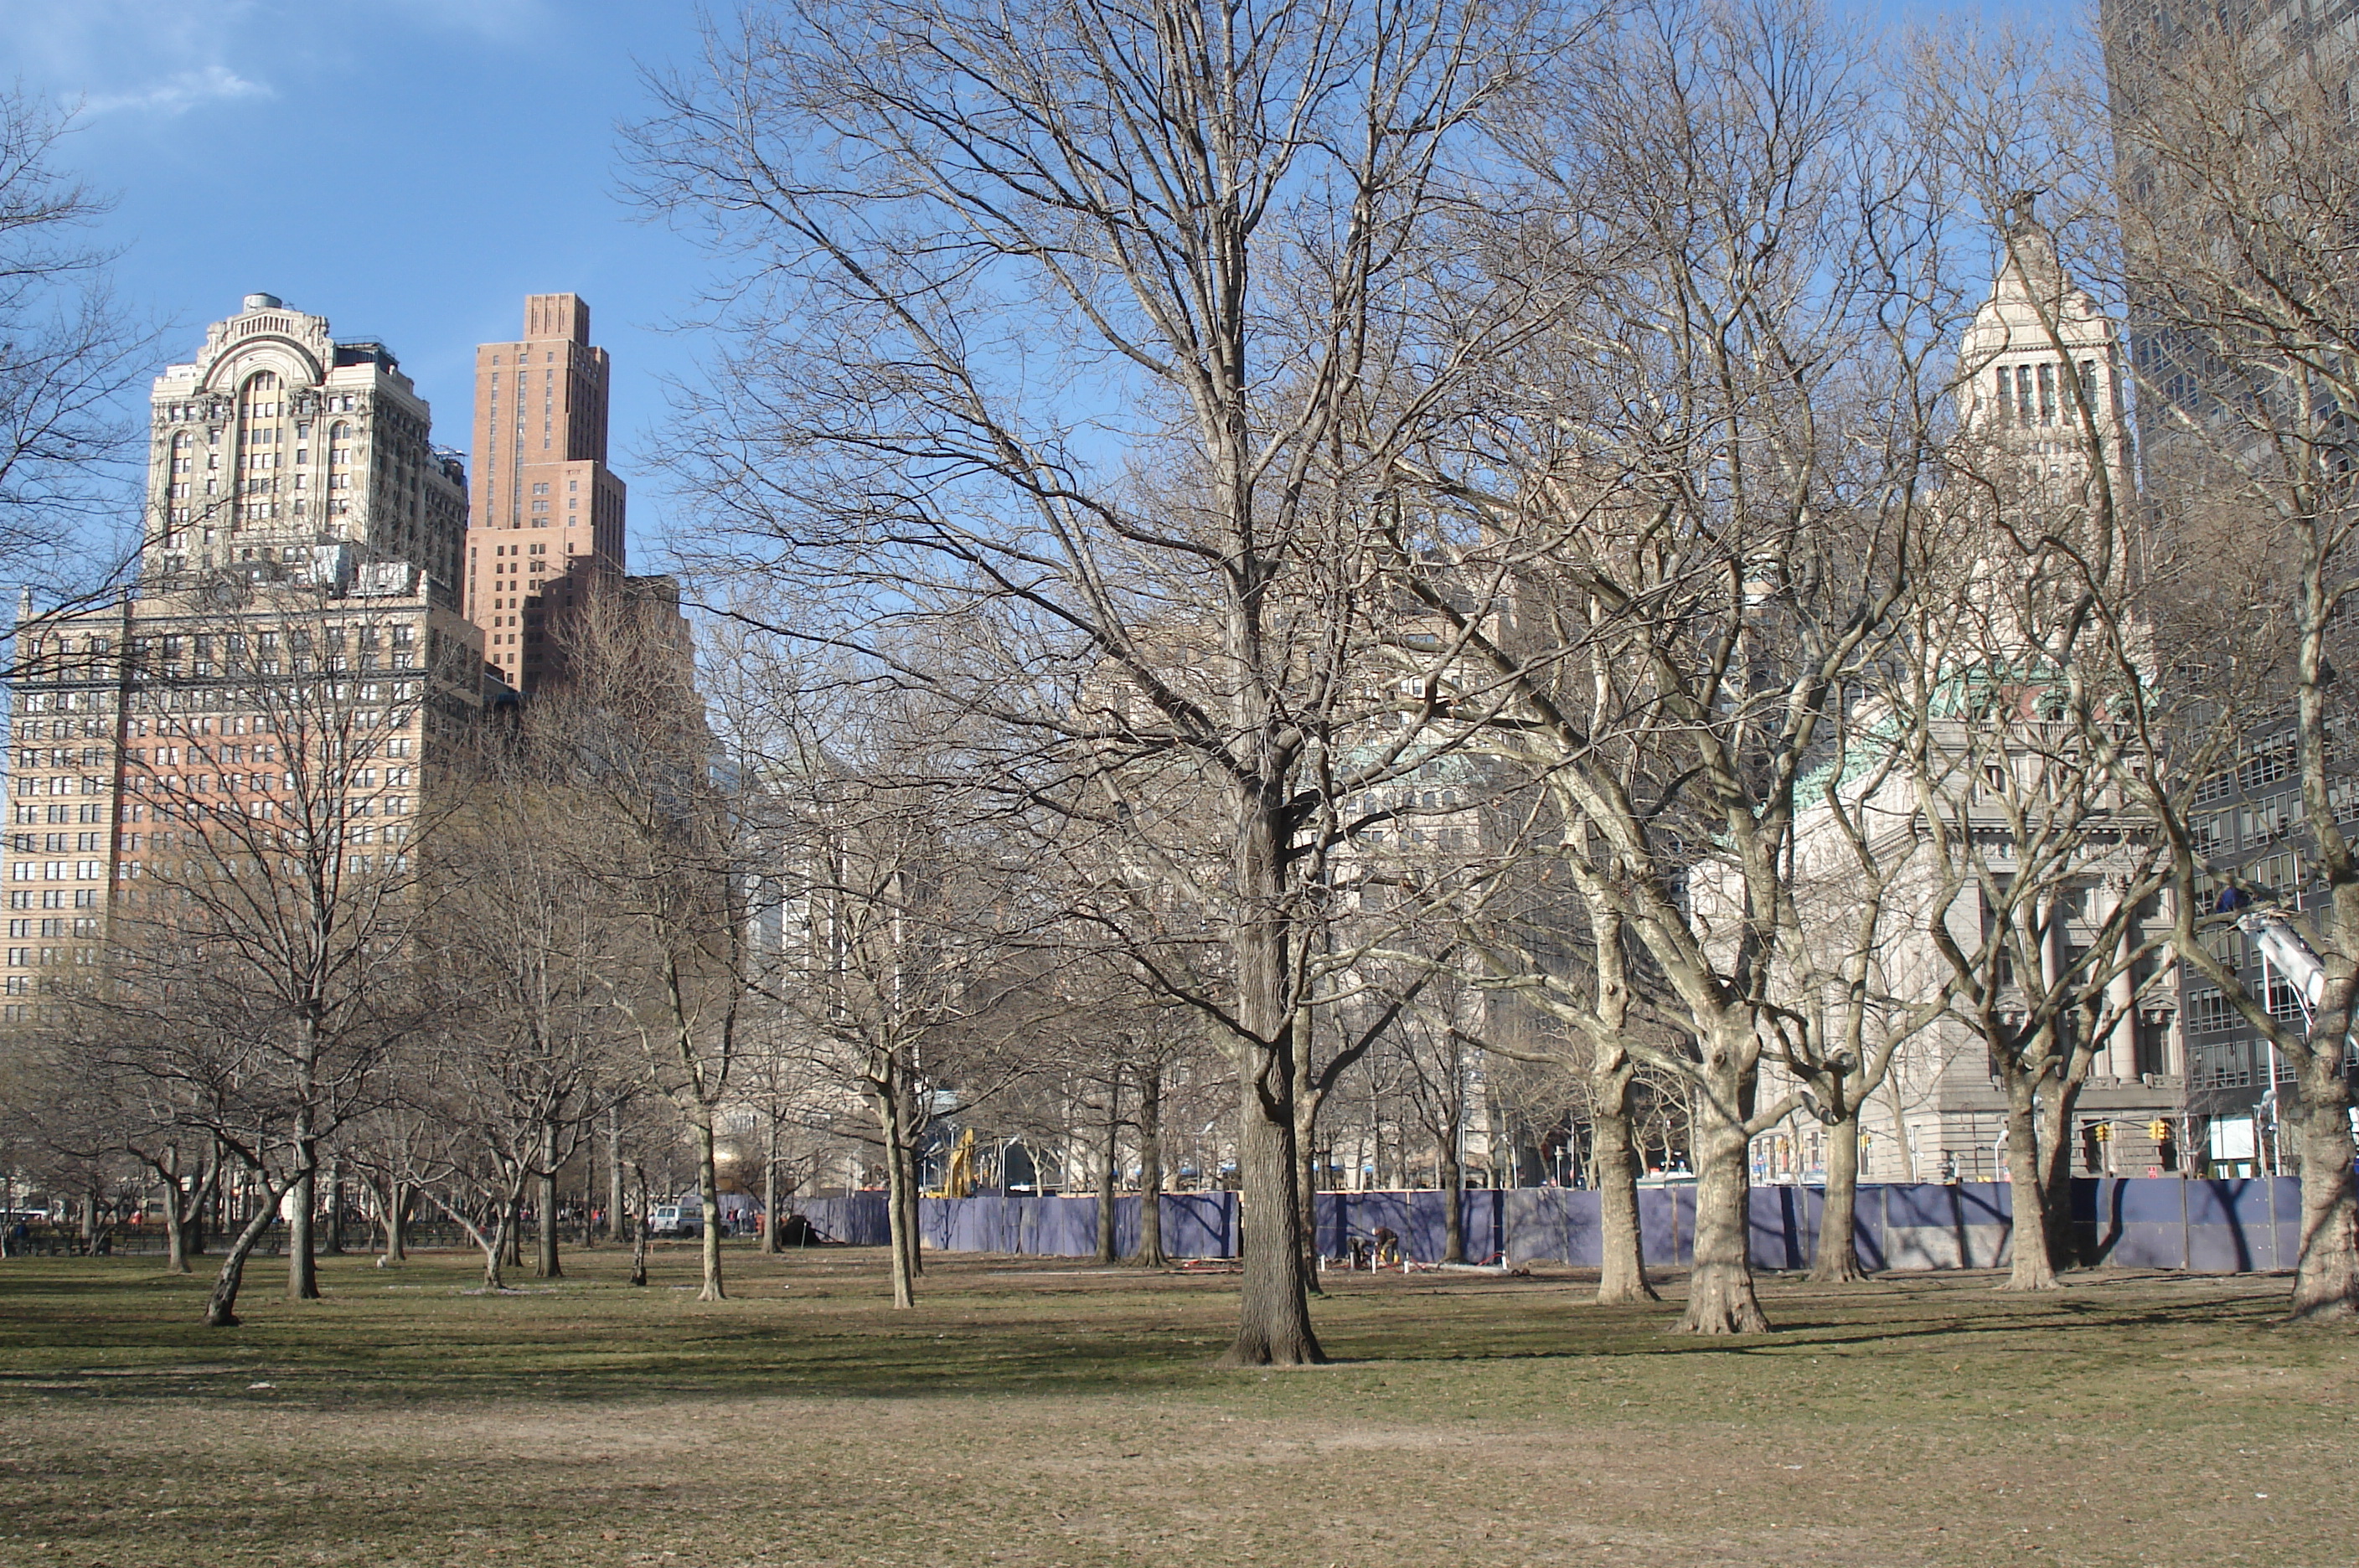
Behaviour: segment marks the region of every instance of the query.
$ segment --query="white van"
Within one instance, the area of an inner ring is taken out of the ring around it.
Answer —
[[[696,1237],[701,1236],[702,1227],[702,1210],[701,1203],[677,1203],[658,1204],[652,1209],[648,1221],[648,1234],[652,1236]]]

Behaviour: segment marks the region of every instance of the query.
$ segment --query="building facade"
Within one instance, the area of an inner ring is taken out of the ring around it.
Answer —
[[[2142,542],[2131,465],[2125,344],[2117,325],[2067,275],[2027,198],[2006,215],[1998,275],[1960,343],[1961,462],[2060,529],[2084,531],[2075,551],[2124,587],[2136,580]],[[2194,1133],[2186,1116],[2187,1051],[2179,1022],[2176,968],[2159,938],[2171,928],[2168,890],[2152,890],[2153,833],[2125,799],[2106,799],[2071,828],[2074,846],[2047,907],[2041,961],[2052,977],[2071,972],[2112,929],[2122,944],[2121,965],[2104,985],[2104,1029],[2076,1105],[2070,1163],[2073,1173],[2136,1176],[2182,1170]],[[1929,756],[1951,760],[1932,790],[1973,871],[1946,901],[1947,931],[1959,952],[1982,952],[2001,918],[1988,893],[2014,874],[2015,811],[2041,793],[2045,755],[2066,737],[2044,735],[2036,709],[2042,590],[2011,561],[1975,560],[1963,575],[1961,645],[1946,657],[1961,694],[1954,712],[1931,713]],[[2009,1171],[2006,1099],[1986,1041],[1960,1020],[1942,1016],[1897,1048],[1885,1083],[1862,1105],[1860,1176],[1866,1181],[1995,1180]],[[1940,993],[1951,972],[1931,924],[1950,868],[1926,862],[1918,779],[1878,751],[1875,736],[1894,733],[1871,701],[1851,716],[1856,756],[1843,763],[1861,782],[1838,781],[1880,865],[1907,867],[1885,894],[1889,917],[1867,975],[1886,1020]],[[1848,833],[1821,805],[1798,817],[1799,899],[1830,970],[1858,935],[1847,882],[1860,874]],[[1800,1110],[1754,1144],[1756,1180],[1813,1181],[1825,1174],[1826,1132]],[[1966,692],[1994,692],[2008,717],[1993,722]],[[1999,1010],[2028,1011],[2021,985],[2010,985]],[[1764,1098],[1795,1087],[1767,1065]]]
[[[474,471],[465,575],[465,612],[482,632],[491,667],[508,687],[528,695],[555,671],[563,617],[580,608],[596,585],[624,572],[625,487],[606,466],[610,363],[604,351],[589,343],[589,307],[575,294],[527,296],[521,338],[478,347],[475,376]]]
[[[2128,114],[2146,93],[2169,93],[2172,74],[2197,63],[2222,40],[2231,43],[2241,76],[2263,95],[2281,87],[2314,93],[2330,112],[2349,113],[2359,51],[2359,0],[2245,0],[2201,5],[2183,0],[2101,0],[2098,23],[2115,112]],[[2189,815],[2198,863],[2212,894],[2233,885],[2245,900],[2282,906],[2301,924],[2324,895],[2319,859],[2299,798],[2299,739],[2288,708],[2253,724],[2223,767],[2194,785]],[[2294,1091],[2294,1071],[2215,987],[2190,979],[2183,1002],[2188,1115],[2204,1157],[2223,1174],[2279,1169],[2277,1109]],[[2159,269],[2136,266],[2127,303],[2138,385],[2140,436],[2149,485],[2165,496],[2214,444],[2252,447],[2267,471],[2266,442],[2240,429],[2199,343],[2169,326],[2164,300],[2150,298],[2139,280]],[[2296,986],[2264,964],[2257,945],[2243,931],[2225,926],[2206,934],[2207,946],[2279,1020],[2299,1026],[2305,1016]],[[2124,136],[2115,185],[2132,213],[2166,213],[2179,196],[2135,136]],[[2359,822],[2359,778],[2344,745],[2328,757],[2330,802],[2340,823]],[[2128,224],[2134,245],[2145,224]]]
[[[471,738],[482,695],[481,635],[461,615],[456,586],[466,508],[462,463],[431,445],[431,411],[381,343],[336,342],[325,320],[255,293],[237,314],[213,324],[198,356],[158,376],[152,390],[150,471],[138,578],[115,604],[60,615],[20,611],[10,715],[7,837],[0,854],[9,926],[0,979],[8,1020],[25,1020],[47,984],[100,960],[111,919],[138,903],[155,874],[233,834],[332,833],[341,864],[360,874],[405,855],[410,823],[440,766]]]

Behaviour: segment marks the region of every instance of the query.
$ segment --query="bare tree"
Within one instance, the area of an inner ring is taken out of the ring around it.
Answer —
[[[2352,190],[2359,183],[2359,151],[2347,104],[2348,49],[2294,50],[2221,19],[2166,8],[2117,19],[2108,38],[2112,125],[2125,189],[2119,192],[2126,280],[2150,339],[2142,398],[2149,419],[2149,463],[2165,517],[2190,555],[2225,569],[2190,583],[2236,632],[2208,660],[2216,723],[2241,742],[2261,725],[2282,726],[2298,754],[2301,813],[2325,888],[2314,920],[2322,968],[2305,1029],[2295,1029],[2201,940],[2198,900],[2206,884],[2190,793],[2154,800],[2168,817],[2177,877],[2178,957],[2219,991],[2293,1065],[2302,1191],[2301,1244],[2291,1302],[2297,1318],[2347,1318],[2359,1313],[2359,1191],[2354,1178],[2352,1019],[2359,978],[2359,860],[2344,825],[2351,814],[2336,759],[2348,711],[2334,670],[2352,657],[2338,617],[2359,584],[2354,561],[2354,419],[2359,410],[2359,291],[2354,283]],[[2190,782],[2220,758],[2216,749],[2179,774]]]
[[[893,672],[1118,780],[1135,759],[1170,780],[1191,770],[1226,864],[1192,903],[1224,954],[1217,988],[1174,987],[1214,1022],[1246,1085],[1237,1136],[1250,1221],[1235,1364],[1318,1361],[1297,1214],[1293,1051],[1312,857],[1299,850],[1343,734],[1378,710],[1354,672],[1385,603],[1367,597],[1368,464],[1343,459],[1343,437],[1389,447],[1410,439],[1428,405],[1415,383],[1451,376],[1458,352],[1404,353],[1448,159],[1523,42],[1519,15],[1470,3],[1420,10],[1295,0],[1123,10],[1106,5],[830,5],[814,1],[712,41],[710,80],[660,83],[666,110],[636,137],[645,194],[750,264],[733,308],[732,396],[694,409],[696,473],[755,568],[792,587],[799,631],[856,648]],[[1348,788],[1398,763],[1381,748],[1332,781]]]
[[[125,418],[117,397],[149,366],[154,336],[130,326],[108,292],[110,253],[86,242],[85,231],[109,203],[59,167],[71,118],[19,88],[0,92],[0,544],[27,589],[70,611],[113,586],[122,541],[91,535],[92,523],[123,513],[136,474],[130,463],[136,430]]]
[[[430,970],[444,992],[445,1039],[456,1058],[444,1079],[457,1094],[451,1126],[475,1139],[503,1175],[529,1173],[538,1217],[536,1274],[560,1277],[557,1179],[614,1101],[623,1077],[605,981],[624,932],[603,908],[600,884],[581,876],[565,808],[572,798],[560,771],[555,784],[524,735],[488,738],[478,753],[473,775],[437,842],[432,874],[442,888]]]
[[[417,773],[418,736],[455,671],[432,665],[434,645],[408,634],[415,622],[301,588],[262,588],[234,608],[152,620],[123,655],[138,670],[126,729],[125,880],[117,892],[107,966],[84,996],[115,1020],[125,1071],[170,1083],[185,1125],[217,1140],[252,1173],[263,1200],[232,1245],[206,1312],[211,1323],[230,1325],[245,1259],[288,1193],[290,1296],[317,1296],[311,1233],[312,1187],[325,1146],[345,1122],[369,1108],[385,1054],[419,1023],[415,942],[428,910],[414,856],[433,795]],[[444,667],[467,657],[459,648],[442,653]]]
[[[1546,221],[1504,231],[1493,268],[1514,271],[1571,250],[1594,258],[1594,283],[1572,295],[1526,358],[1466,409],[1465,447],[1420,472],[1438,502],[1476,518],[1455,550],[1462,561],[1507,562],[1517,583],[1511,622],[1474,628],[1437,581],[1406,578],[1437,615],[1470,626],[1491,676],[1517,684],[1523,705],[1485,730],[1487,747],[1528,769],[1549,795],[1555,831],[1542,849],[1593,914],[1605,910],[1661,983],[1660,1036],[1619,1031],[1597,1010],[1603,996],[1493,942],[1494,975],[1601,1043],[1617,1038],[1693,1093],[1699,1184],[1695,1261],[1684,1324],[1701,1334],[1765,1329],[1751,1281],[1745,1218],[1749,1138],[1787,1110],[1758,1104],[1759,1071],[1794,907],[1788,875],[1800,781],[1821,756],[1852,678],[1873,661],[1908,591],[1919,482],[1933,446],[1923,367],[1935,350],[1933,306],[1915,290],[1938,230],[1880,117],[1867,58],[1809,5],[1734,7],[1668,3],[1637,6],[1614,33],[1563,61],[1538,104],[1508,128]]]
[[[602,991],[627,1022],[647,1082],[674,1103],[693,1138],[703,1212],[701,1300],[723,1300],[716,1135],[754,995],[752,898],[758,869],[741,776],[723,767],[695,684],[692,654],[676,602],[658,583],[597,584],[568,631],[565,681],[542,694],[526,713],[524,746],[569,818],[570,876],[579,878],[616,932],[595,945]]]
[[[760,785],[763,904],[777,930],[757,969],[765,1002],[819,1073],[850,1088],[869,1107],[886,1169],[896,1306],[910,1306],[920,1271],[919,1149],[945,1110],[971,1115],[1031,1070],[1036,1020],[1060,1008],[1043,948],[1029,940],[1042,908],[1022,860],[1027,839],[1003,832],[995,796],[962,778],[962,719],[914,692],[842,688],[787,658],[759,661],[758,696],[732,702],[732,732]]]

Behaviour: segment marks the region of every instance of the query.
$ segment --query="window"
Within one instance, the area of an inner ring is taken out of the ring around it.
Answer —
[[[2271,1017],[2280,1022],[2300,1021],[2304,1015],[2304,1007],[2293,984],[2272,970],[2267,987],[2267,1008]]]
[[[2293,798],[2289,793],[2280,793],[2263,801],[2249,805],[2243,810],[2243,842],[2245,848],[2259,847],[2285,837],[2291,830],[2293,816],[2291,809]]]
[[[2039,423],[2044,426],[2056,423],[2057,405],[2057,390],[2053,365],[2042,363],[2038,368],[2038,379],[2039,408]]]
[[[2032,395],[2032,370],[2028,365],[2016,366],[2016,380],[2017,391],[2016,407],[2017,422],[2027,426],[2033,422]]]
[[[2293,768],[2297,746],[2296,736],[2284,735],[2255,746],[2237,769],[2237,783],[2248,790],[2289,778]]]

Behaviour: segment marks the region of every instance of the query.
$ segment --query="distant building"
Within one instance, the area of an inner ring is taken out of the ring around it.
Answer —
[[[2027,199],[2006,215],[2006,258],[1960,346],[1963,438],[1995,465],[2018,472],[2033,502],[2052,494],[2062,516],[2114,521],[2121,535],[2103,546],[2124,583],[2137,571],[2122,338],[2115,323],[2062,272],[2050,235],[2031,218]],[[2076,1174],[2142,1175],[2181,1167],[2190,1137],[2183,1105],[2186,1060],[2168,952],[2118,974],[2107,987],[2108,1029],[2077,1101],[2069,1168]],[[1943,1018],[1911,1039],[1895,1053],[1888,1082],[1862,1106],[1860,1178],[1868,1181],[1995,1180],[2007,1168],[2006,1098],[1984,1040],[1961,1022]],[[2087,952],[2125,897],[2122,861],[2142,859],[2141,825],[2133,815],[2098,812],[2057,902],[2046,962]],[[1936,994],[1949,969],[1929,927],[1936,881],[1929,868],[1897,885],[1868,984],[1897,1010]],[[1816,930],[1804,940],[1838,945],[1854,940],[1845,880],[1856,875],[1850,844],[1824,805],[1809,805],[1797,817],[1798,898]],[[2038,757],[1984,760],[1997,777],[1940,782],[1997,875],[2004,876],[2008,838],[2000,804],[2011,787],[2038,777]],[[2038,601],[1993,565],[1970,572],[1968,593],[1985,595],[1984,642],[1962,654],[1964,660],[2017,664],[2007,650],[2036,648],[2028,628],[2014,624]],[[1825,1134],[1810,1115],[1801,1112],[1754,1142],[1756,1180],[1815,1181],[1825,1174]],[[1852,760],[1862,819],[1889,841],[1875,846],[1895,861],[1920,813],[1914,779],[1894,772],[1865,795],[1873,772]],[[1949,928],[1965,952],[1978,951],[1994,917],[1972,877],[1947,909]],[[2123,941],[2132,952],[2169,923],[2165,894],[2132,911]],[[1964,703],[1937,728],[1936,744],[1965,757],[1978,716]],[[2110,484],[2121,506],[2107,512],[2084,504],[2092,486]],[[1765,1062],[1764,1100],[1792,1087],[1774,1063]],[[1856,732],[1872,737],[1880,721],[1871,705],[1852,716]],[[2093,472],[2082,408],[2093,421],[2103,474]]]
[[[604,351],[589,343],[589,306],[573,294],[528,295],[520,340],[480,345],[476,361],[473,503],[464,582],[466,615],[484,633],[487,658],[500,681],[528,695],[554,672],[564,617],[579,609],[598,583],[619,578],[625,569],[625,486],[607,467],[610,362]]]
[[[2215,38],[2232,39],[2242,65],[2269,83],[2313,82],[2330,107],[2351,110],[2354,66],[2359,66],[2359,0],[2238,0],[2227,5],[2180,0],[2100,0],[2099,23],[2113,103],[2124,114],[2144,92],[2170,92],[2167,74]],[[2190,824],[2209,898],[2233,884],[2245,898],[2280,904],[2299,917],[2325,898],[2316,850],[2299,800],[2299,739],[2288,710],[2254,724],[2219,771],[2194,785]],[[2294,1093],[2295,1073],[2219,992],[2188,971],[2183,1006],[2189,1119],[2215,1170],[2241,1175],[2275,1164],[2274,1130],[2280,1096]],[[2223,423],[2201,345],[2167,325],[2164,302],[2147,297],[2134,280],[2127,304],[2138,381],[2139,431],[2148,485],[2163,495],[2214,438],[2198,431],[2229,431],[2231,445],[2254,439]],[[2206,938],[2211,950],[2279,1020],[2299,1025],[2304,1011],[2292,984],[2265,968],[2255,942],[2234,929],[2220,929]],[[2122,137],[2126,153],[2114,185],[2132,212],[2163,212],[2178,199],[2167,174],[2136,151],[2136,137]],[[2359,774],[2331,755],[2329,800],[2346,831],[2359,819]]]
[[[236,315],[213,324],[194,361],[168,367],[153,384],[150,474],[137,583],[114,605],[64,614],[19,613],[10,711],[7,836],[0,858],[8,923],[0,976],[7,1020],[27,1018],[46,977],[99,961],[111,914],[140,898],[145,871],[225,822],[274,823],[331,730],[347,771],[335,833],[360,869],[405,854],[409,824],[443,759],[469,739],[481,696],[482,642],[460,614],[454,586],[465,517],[463,466],[432,446],[430,411],[383,344],[334,341],[326,320],[254,293]]]

